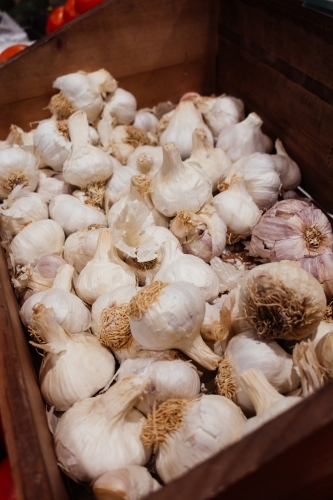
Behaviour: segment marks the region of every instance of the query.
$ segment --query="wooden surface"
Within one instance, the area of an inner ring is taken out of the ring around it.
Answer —
[[[57,76],[80,70],[92,71],[105,67],[118,80],[120,85],[135,92],[140,107],[150,106],[164,100],[172,100],[176,102],[183,93],[190,90],[208,93],[215,92],[217,24],[217,0],[202,0],[194,2],[187,0],[143,0],[139,2],[135,0],[109,0],[104,3],[33,45],[0,67],[0,139],[5,138],[11,123],[15,123],[25,129],[29,128],[29,123],[49,116],[48,112],[43,110],[53,93],[52,84]]]
[[[275,139],[279,137],[292,157],[299,163],[303,174],[302,187],[324,206],[328,212],[333,212],[333,132],[333,75],[332,71],[333,55],[333,19],[304,8],[299,0],[236,0],[232,2],[220,0],[218,83],[219,92],[228,92],[245,100],[248,111],[255,111],[263,118],[267,132]]]

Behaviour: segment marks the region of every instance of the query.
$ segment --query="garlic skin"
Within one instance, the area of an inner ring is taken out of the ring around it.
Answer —
[[[315,349],[317,345],[322,338],[332,331],[333,331],[333,324],[332,320],[325,317],[324,317],[323,321],[321,321],[316,330],[310,337],[312,341],[314,347]]]
[[[229,243],[233,243],[241,237],[245,238],[251,234],[255,226],[258,222],[261,216],[261,212],[248,193],[245,187],[244,179],[241,174],[236,174],[231,177],[229,187],[227,190],[220,193],[213,198],[212,204],[220,218],[224,221],[231,234],[231,239],[229,239]]]
[[[133,94],[123,89],[118,87],[108,100],[103,109],[103,113],[109,113],[112,117],[116,118],[117,124],[122,125],[130,125],[134,121],[136,113],[137,103],[135,98]]]
[[[113,173],[110,179],[107,181],[105,194],[106,206],[111,206],[125,196],[129,194],[131,186],[131,178],[139,173],[135,169],[129,166],[125,166],[121,165],[118,161],[114,159],[113,162],[114,166]]]
[[[33,139],[34,129],[28,132],[24,132],[21,128],[13,124],[10,127],[10,131],[7,137],[4,141],[0,141],[0,150],[8,148],[15,145],[21,146],[26,145],[33,145]]]
[[[137,127],[130,125],[118,125],[113,129],[111,134],[110,143],[112,150],[112,155],[119,161],[126,166],[128,158],[133,152],[136,148],[145,145],[152,145],[153,141],[152,141],[145,131]]]
[[[33,344],[47,353],[43,359],[39,375],[41,391],[46,403],[50,406],[54,406],[56,410],[65,411],[78,401],[92,396],[107,385],[111,380],[115,371],[115,361],[111,353],[99,343],[98,339],[90,333],[84,332],[71,336],[56,322],[52,309],[47,309],[43,304],[38,304],[34,307],[33,320],[38,332],[47,343]]]
[[[163,144],[163,161],[162,165],[153,178],[151,184],[152,193],[151,195],[152,201],[156,209],[164,215],[168,217],[173,217],[179,212],[183,210],[191,212],[198,212],[202,206],[211,200],[212,184],[206,173],[199,167],[195,164],[186,163],[182,162],[178,148],[176,143],[170,143]]]
[[[13,146],[0,151],[0,200],[5,200],[15,187],[19,185],[26,187],[32,192],[36,189],[38,182],[38,170],[37,159],[29,152],[25,151],[18,146]]]
[[[234,266],[228,262],[224,262],[221,258],[215,257],[210,261],[211,266],[218,277],[220,282],[220,293],[229,292],[237,288],[240,282],[244,277],[248,271],[244,268],[239,269]]]
[[[108,229],[103,229],[99,237],[97,248],[94,258],[88,262],[79,275],[75,284],[75,290],[80,298],[89,304],[93,304],[98,297],[104,293],[115,289],[121,286],[130,285],[136,285],[136,279],[133,272],[118,256],[112,244],[110,233]]]
[[[162,259],[162,263],[158,271],[154,277],[154,281],[163,281],[168,283],[185,282],[194,284],[199,290],[205,301],[209,302],[215,299],[219,294],[219,280],[211,267],[200,258],[193,255],[183,254],[178,245],[174,241],[168,240],[161,245]]]
[[[214,147],[208,139],[205,129],[195,129],[192,136],[192,143],[193,145],[191,155],[187,161],[191,164],[195,162],[207,173],[212,182],[212,192],[216,191],[218,184],[224,180],[232,166],[232,162],[226,153],[222,150]]]
[[[49,199],[51,199],[60,194],[71,194],[72,190],[71,186],[66,182],[61,174],[57,174],[56,172],[49,169],[39,169],[39,179],[36,191],[39,194],[45,196]]]
[[[63,194],[54,197],[51,201],[49,206],[50,218],[57,222],[63,229],[67,237],[68,236],[78,231],[86,230],[90,225],[105,226],[106,224],[106,217],[104,212],[81,202],[77,197],[71,195]]]
[[[201,112],[208,126],[213,134],[214,139],[216,141],[221,131],[224,130],[230,126],[244,120],[244,104],[241,100],[224,94],[216,98],[209,98],[201,97],[194,100],[195,104]]]
[[[306,397],[314,393],[326,384],[329,378],[329,374],[324,365],[319,360],[318,354],[321,355],[319,344],[317,345],[318,351],[315,350],[311,340],[304,340],[295,344],[293,351],[293,360],[301,379],[301,393],[296,395],[301,395],[302,397]],[[321,342],[325,343],[326,342],[322,338]],[[329,353],[330,348],[325,352]]]
[[[133,125],[142,129],[155,135],[157,134],[158,119],[157,118],[153,112],[147,108],[143,108],[145,109],[141,109],[136,112],[134,121]]]
[[[40,157],[45,164],[51,167],[55,170],[61,172],[65,161],[67,160],[70,154],[72,145],[69,140],[67,123],[64,121],[58,121],[52,118],[51,119],[43,120],[38,124],[34,134],[34,144]]]
[[[231,401],[226,398],[215,395],[204,395],[193,401],[177,399],[169,400],[162,404],[158,410],[153,415],[149,415],[147,422],[143,427],[141,438],[146,445],[151,444],[158,446],[156,464],[157,471],[162,480],[167,483],[184,474],[190,469],[209,458],[240,438],[246,420],[240,409]],[[154,433],[155,419],[158,426]]]
[[[323,288],[328,302],[331,302],[333,299],[333,282],[331,278],[333,271],[333,252],[328,254],[323,254],[310,258],[305,257],[305,258],[299,260],[302,266],[302,268],[314,276],[319,282]]]
[[[160,145],[171,142],[176,143],[179,149],[181,159],[184,160],[190,157],[192,149],[192,135],[195,129],[199,128],[203,129],[206,133],[208,141],[213,145],[213,137],[211,131],[204,122],[200,113],[196,108],[193,102],[189,100],[184,100],[179,103],[170,120],[165,130],[160,134]]]
[[[104,473],[130,465],[144,465],[149,459],[151,453],[150,449],[142,444],[139,437],[142,427],[146,420],[142,414],[132,407],[147,389],[149,382],[145,377],[129,377],[118,382],[102,395],[85,399],[74,404],[61,418],[55,432],[55,449],[59,464],[66,474],[78,481],[94,481]]]
[[[220,359],[205,345],[200,336],[200,328],[204,318],[205,310],[204,301],[197,287],[189,283],[180,282],[169,284],[155,281],[150,285],[146,286],[135,296],[130,300],[130,326],[132,334],[135,340],[146,349],[161,351],[168,349],[179,349],[208,370],[215,370]]]
[[[323,368],[330,379],[333,378],[333,338],[332,331],[330,331],[320,339],[317,344],[315,350],[316,356],[317,354],[318,361]]]
[[[263,121],[256,113],[250,113],[245,120],[230,126],[226,129],[221,131],[219,135],[216,147],[224,150],[233,162],[235,162],[241,158],[252,154],[256,152],[263,153],[269,153],[272,149],[273,145],[271,140],[269,137],[262,133],[261,128]]]
[[[160,489],[161,485],[152,477],[146,468],[136,465],[127,465],[126,467],[108,472],[99,477],[93,484],[93,492],[95,500],[115,500],[120,498],[124,500],[140,500],[152,493]]]
[[[58,223],[49,219],[32,222],[24,228],[14,237],[9,246],[9,253],[10,253],[15,265],[26,265],[42,257],[51,253],[61,255],[65,239],[64,231]]]
[[[285,149],[280,139],[277,139],[275,143],[275,147],[277,154],[272,156],[276,169],[280,176],[283,190],[295,190],[299,185],[301,181],[301,173],[299,168],[297,164],[290,158]]]
[[[79,274],[87,264],[94,256],[96,252],[99,236],[102,230],[102,227],[92,225],[87,227],[88,228],[70,234],[66,239],[64,247],[64,258],[66,262],[72,265]]]
[[[156,146],[144,145],[136,148],[129,156],[127,160],[127,165],[132,167],[136,169],[139,173],[153,177],[156,173],[161,167],[163,160],[163,151],[162,146]]]
[[[315,331],[325,314],[326,300],[324,290],[316,279],[309,273],[301,268],[301,264],[290,261],[282,261],[277,263],[262,264],[249,271],[245,277],[240,289],[239,304],[240,316],[245,316],[250,324],[255,328],[260,338],[279,338],[299,340],[306,337]]]
[[[165,401],[169,399],[193,399],[199,395],[201,384],[198,372],[192,364],[181,360],[155,360],[151,358],[137,358],[135,359],[127,359],[121,365],[117,373],[117,380],[120,380],[130,375],[139,375],[146,376],[151,382],[147,392],[142,399],[136,404],[136,408],[142,412],[146,416],[157,408]]]

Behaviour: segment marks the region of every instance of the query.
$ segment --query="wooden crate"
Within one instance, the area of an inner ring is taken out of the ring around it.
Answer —
[[[227,92],[244,99],[247,108],[263,117],[267,131],[273,138],[280,137],[303,171],[302,186],[329,211],[333,212],[332,186],[333,74],[331,70],[333,57],[333,20],[303,8],[299,0],[219,0],[177,0],[110,0],[27,49],[0,67],[0,139],[5,139],[11,122],[27,129],[30,123],[48,116],[44,108],[52,94],[52,83],[57,76],[81,69],[92,71],[104,67],[117,78],[121,86],[137,95],[139,107],[170,99],[176,102],[183,93],[190,90],[206,94]],[[150,497],[155,500],[262,499],[329,499],[333,497],[333,385],[329,385],[281,416],[199,466]],[[4,255],[0,252],[0,410],[4,423],[6,439],[15,481],[17,500],[65,500],[71,497],[57,466],[51,437],[47,426],[44,407],[26,337],[19,320],[17,303],[11,285]]]

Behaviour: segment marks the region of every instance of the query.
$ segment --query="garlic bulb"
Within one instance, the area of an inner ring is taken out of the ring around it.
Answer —
[[[29,132],[25,132],[19,127],[13,124],[10,127],[10,131],[8,136],[4,141],[0,141],[0,149],[6,149],[12,146],[16,145],[20,146],[33,144],[33,135],[34,131],[33,130]]]
[[[256,152],[265,153],[269,153],[273,147],[271,139],[269,137],[262,133],[261,128],[263,121],[256,113],[250,113],[245,120],[230,126],[220,132],[216,146],[224,150],[233,162],[235,162],[241,158]]]
[[[315,348],[315,351],[318,361],[323,368],[330,379],[333,378],[333,334],[332,336],[333,330],[333,326],[331,323],[331,330],[319,340]]]
[[[216,98],[200,97],[194,100],[195,104],[201,112],[208,126],[212,132],[215,140],[217,140],[220,132],[232,125],[244,120],[244,103],[239,99],[224,94]]]
[[[243,389],[251,399],[256,411],[256,416],[249,419],[246,422],[243,429],[243,435],[248,434],[293,406],[302,401],[302,397],[293,396],[285,397],[278,393],[274,387],[269,382],[265,376],[260,370],[253,369],[240,374],[240,383]]]
[[[276,263],[262,264],[249,271],[245,277],[240,289],[239,303],[240,315],[246,317],[248,321],[256,330],[260,338],[279,338],[300,340],[314,332],[325,314],[326,298],[323,289],[317,280],[310,274],[301,268],[300,264],[292,261],[283,261]]]
[[[232,165],[231,161],[227,154],[221,149],[215,148],[208,139],[204,129],[197,129],[193,132],[192,141],[193,146],[191,155],[186,162],[192,163],[196,162],[208,175],[212,182],[212,188],[213,192],[216,191],[218,184],[225,179]]]
[[[324,290],[326,297],[329,302],[333,300],[333,283],[332,279],[333,267],[333,252],[331,253],[318,255],[314,257],[305,257],[299,261],[302,266],[302,268],[314,276],[319,282],[322,286]]]
[[[230,180],[235,173],[243,175],[244,182],[246,190],[260,210],[269,209],[277,200],[281,184],[280,178],[275,169],[275,164],[271,155],[259,153],[254,153],[240,159],[235,163],[233,164],[228,176],[219,188],[223,190],[228,188]]]
[[[34,307],[33,320],[38,332],[47,343],[32,344],[47,353],[43,359],[39,375],[41,391],[46,403],[50,406],[54,406],[56,410],[65,411],[78,401],[92,396],[105,387],[111,380],[115,372],[115,361],[110,351],[103,347],[95,336],[87,332],[77,333],[72,336],[68,335],[67,331],[60,326],[54,317],[53,309],[47,309],[43,304],[38,304]]]
[[[215,209],[209,205],[205,205],[197,214],[184,211],[179,212],[170,225],[170,229],[180,242],[184,253],[191,254],[200,258],[206,262],[208,262],[215,257],[221,255],[226,245],[226,237],[227,229],[225,223],[218,215]]]
[[[60,268],[51,288],[47,290],[37,293],[28,298],[23,305],[20,311],[21,319],[25,326],[29,326],[36,330],[36,325],[33,319],[33,314],[34,306],[39,303],[45,305],[45,307],[53,309],[56,322],[69,333],[74,334],[84,332],[90,328],[91,320],[91,313],[81,300],[75,294],[71,293],[74,268],[67,264]]]
[[[51,253],[61,255],[65,238],[64,232],[58,223],[49,219],[32,222],[21,230],[13,239],[9,246],[9,252],[12,256],[15,265],[26,265],[42,257]]]
[[[72,145],[69,139],[69,134],[66,120],[58,121],[52,118],[51,119],[43,120],[38,124],[34,134],[34,143],[37,149],[37,153],[45,164],[51,167],[55,170],[61,172],[65,161],[67,160],[70,154]]]
[[[103,114],[108,112],[111,116],[116,118],[117,124],[122,125],[130,125],[134,121],[136,114],[137,103],[135,98],[133,94],[123,89],[118,87],[108,100],[103,109]]]
[[[132,407],[146,390],[149,383],[148,379],[141,377],[129,377],[118,382],[102,395],[85,399],[74,404],[61,418],[55,432],[55,450],[59,464],[66,473],[76,480],[83,481],[93,481],[105,473],[129,465],[144,465],[148,460],[151,453],[150,448],[143,445],[140,440],[141,429],[146,420],[142,414]]]
[[[238,439],[242,432],[246,420],[240,409],[231,401],[226,398],[215,395],[204,395],[195,401],[180,399],[171,399],[162,404],[158,410],[149,416],[147,422],[143,427],[141,435],[142,442],[147,446],[151,445],[157,447],[156,464],[157,472],[164,482],[168,482],[184,474],[191,468],[209,458]]]
[[[232,244],[250,235],[261,216],[261,212],[246,190],[244,180],[242,174],[236,174],[230,178],[230,184],[228,189],[220,193],[213,198],[212,205],[216,210],[218,215],[225,223],[230,233],[228,236],[228,243]]]
[[[18,146],[13,146],[0,151],[0,200],[6,199],[16,186],[20,185],[28,188],[31,192],[36,189],[38,181],[38,167],[36,158],[29,152],[25,151]]]
[[[205,203],[209,203],[211,198],[212,184],[206,173],[194,163],[182,162],[178,148],[175,143],[167,143],[163,145],[163,162],[161,167],[152,179],[151,188],[152,192],[151,197],[155,208],[164,215],[168,217],[172,217],[182,210],[193,212],[197,212]]]
[[[318,343],[326,334],[331,332],[332,330],[333,332],[333,323],[332,318],[330,313],[330,317],[327,317],[327,314],[325,314],[323,321],[321,321],[316,330],[311,336],[311,340],[315,349]],[[329,307],[331,306],[327,306],[326,310],[331,308]]]
[[[146,468],[136,465],[127,465],[126,467],[108,472],[101,475],[93,484],[93,492],[95,500],[115,500],[120,498],[124,500],[140,500],[161,488],[161,485],[151,476]]]
[[[63,229],[67,236],[78,231],[86,229],[91,225],[104,226],[106,225],[106,217],[103,211],[82,202],[75,196],[65,194],[61,194],[54,197],[51,201],[49,206],[50,218],[57,222]]]
[[[134,121],[133,125],[153,134],[156,135],[157,133],[158,120],[154,113],[149,109],[148,108],[145,108],[141,109],[136,112]]]
[[[134,339],[145,348],[154,350],[179,349],[207,369],[215,370],[220,359],[205,345],[200,336],[200,328],[204,318],[205,310],[204,301],[199,291],[194,284],[181,282],[169,284],[155,281],[150,285],[146,286],[133,297],[130,302],[130,327]]]
[[[84,229],[73,233],[68,236],[65,242],[64,249],[64,258],[66,262],[72,265],[79,274],[87,264],[94,256],[96,252],[99,236],[104,226],[91,225]]]
[[[163,151],[162,146],[154,146],[144,145],[136,148],[129,156],[127,161],[127,165],[132,167],[136,169],[139,173],[153,177],[160,168],[162,164],[163,160]]]
[[[260,338],[252,329],[235,336],[228,343],[223,361],[220,363],[216,383],[218,393],[235,401],[247,413],[253,412],[254,408],[250,398],[240,385],[240,375],[248,370],[255,369],[261,370],[271,384],[279,393],[286,394],[296,389],[300,386],[300,378],[295,368],[292,357],[286,352],[274,341]]]
[[[181,159],[184,160],[190,157],[192,149],[192,135],[195,129],[199,128],[205,130],[208,139],[213,145],[213,137],[211,132],[204,122],[200,113],[196,108],[194,104],[191,100],[185,100],[180,102],[173,114],[165,130],[160,134],[160,144],[172,142],[176,143],[179,149]]]
[[[275,147],[277,154],[272,156],[276,169],[280,176],[283,190],[292,190],[296,189],[299,185],[301,181],[301,173],[299,168],[297,164],[290,158],[285,149],[281,141],[278,138],[275,143]]]
[[[52,113],[56,114],[59,119],[67,119],[74,110],[81,110],[86,112],[89,122],[95,122],[102,110],[104,104],[103,97],[105,94],[115,92],[117,88],[117,83],[114,79],[105,69],[102,69],[91,73],[80,71],[59,77],[53,82],[53,88],[59,89],[61,92],[52,98],[49,107]]]
[[[39,178],[38,185],[36,191],[41,195],[47,196],[48,199],[51,199],[56,196],[60,194],[71,194],[72,190],[71,186],[64,180],[63,175],[55,172],[50,169],[39,169]]]
[[[145,131],[137,127],[130,125],[117,125],[112,131],[111,139],[112,155],[124,165],[126,165],[129,156],[137,147],[145,145],[152,145],[152,141],[149,137]]]
[[[174,241],[168,240],[161,246],[162,258],[162,263],[154,278],[154,281],[162,281],[171,283],[180,282],[188,282],[196,285],[205,301],[209,302],[216,298],[219,294],[219,280],[211,267],[200,258],[193,255],[183,254],[178,245]]]
[[[176,108],[172,108],[166,112],[163,112],[159,119],[157,127],[157,134],[159,138],[160,138],[162,134],[167,128],[173,115],[174,115]]]
[[[133,272],[118,256],[113,246],[110,233],[108,229],[103,229],[100,235],[95,256],[87,264],[81,272],[77,279],[75,286],[76,291],[80,298],[89,304],[92,304],[102,294],[115,289],[121,286],[136,284],[136,279]]]
[[[137,170],[129,166],[125,166],[121,165],[116,159],[113,160],[114,166],[112,177],[108,181],[106,185],[106,190],[105,194],[106,206],[112,205],[118,201],[125,196],[129,194],[131,186],[131,178],[138,174]]]

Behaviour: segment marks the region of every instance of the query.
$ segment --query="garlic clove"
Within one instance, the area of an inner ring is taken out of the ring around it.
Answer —
[[[136,113],[137,103],[134,95],[127,91],[123,89],[118,87],[112,95],[108,98],[103,110],[103,114],[108,113],[112,117],[116,119],[117,124],[122,125],[130,125],[134,121]]]
[[[301,173],[299,168],[297,164],[290,158],[285,149],[281,141],[278,138],[275,143],[275,147],[277,154],[272,156],[276,169],[280,176],[283,190],[292,190],[296,189],[299,185],[301,181]]]

